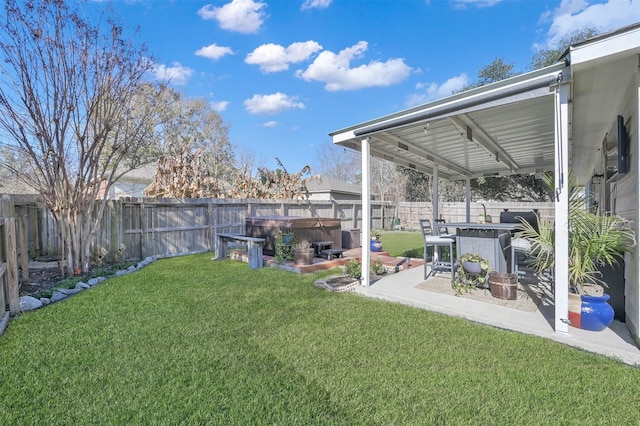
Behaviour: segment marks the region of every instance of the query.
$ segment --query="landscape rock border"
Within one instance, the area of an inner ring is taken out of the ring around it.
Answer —
[[[359,279],[351,277],[347,275],[335,275],[326,278],[317,280],[314,282],[314,286],[318,288],[327,290],[331,292],[351,292],[355,290],[361,283]],[[337,281],[353,281],[345,285],[335,286],[329,283],[334,280]]]
[[[118,270],[115,274],[104,277],[98,277],[89,279],[86,283],[81,281],[77,283],[73,289],[69,289],[55,288],[50,298],[38,298],[31,296],[24,296],[20,297],[19,302],[21,312],[24,312],[40,308],[59,301],[64,300],[73,295],[96,286],[104,282],[109,278],[129,274],[138,270],[157,260],[157,256],[150,256],[124,270]],[[5,325],[0,319],[0,336],[4,331]]]

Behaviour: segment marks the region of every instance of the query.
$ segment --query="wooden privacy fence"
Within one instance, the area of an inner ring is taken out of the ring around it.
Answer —
[[[334,202],[330,201],[299,201],[208,199],[152,199],[128,198],[108,201],[92,244],[92,253],[99,253],[104,247],[110,261],[120,256],[119,250],[122,246],[122,259],[140,259],[149,256],[164,257],[210,251],[215,251],[217,233],[245,234],[245,218],[253,216],[295,216],[340,218],[343,230],[359,229],[362,225],[362,207],[359,201]],[[37,198],[21,197],[15,203],[24,213],[31,256],[55,256],[62,253],[62,244],[52,217]],[[395,207],[391,203],[375,202],[372,207],[372,226],[376,229],[391,228]]]
[[[217,233],[245,234],[245,218],[255,216],[285,216],[324,217],[340,219],[343,232],[362,228],[362,206],[360,201],[293,201],[213,199],[153,199],[129,198],[108,201],[92,247],[92,253],[98,253],[103,249],[109,253],[108,261],[118,257],[120,248],[124,259],[140,259],[149,256],[164,257],[210,251],[215,251]],[[53,219],[36,197],[29,199],[23,197],[16,201],[16,209],[27,225],[26,233],[31,257],[60,255],[62,246]],[[398,217],[404,229],[418,229],[418,219],[432,217],[432,203],[418,203],[402,202],[397,204],[375,201],[372,204],[372,229],[394,229],[394,218]],[[485,203],[488,213],[497,223],[501,210],[522,211],[538,209],[542,218],[553,218],[553,203],[506,203]],[[440,216],[448,222],[466,222],[466,203],[440,203],[439,208]],[[471,221],[475,222],[483,207],[478,203],[471,203]]]
[[[8,315],[15,315],[20,312],[19,299],[19,265],[22,270],[22,278],[28,282],[28,258],[26,244],[25,221],[16,218],[14,205],[10,197],[4,195],[0,197],[0,305],[3,309],[0,313],[0,318],[4,318]]]
[[[215,250],[217,233],[245,234],[245,218],[255,216],[295,216],[340,218],[343,229],[349,230],[361,227],[362,213],[360,204],[351,202],[345,205],[328,202],[286,202],[266,200],[222,200],[218,199],[194,200],[163,200],[129,199],[125,200],[110,201],[97,233],[94,251],[103,247],[110,252],[124,245],[127,258],[143,258],[149,256],[163,257],[211,251]],[[374,208],[374,222],[381,228],[383,223],[390,224],[393,218],[391,204],[379,203]]]

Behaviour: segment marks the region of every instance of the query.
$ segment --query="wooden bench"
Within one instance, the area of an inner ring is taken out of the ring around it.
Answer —
[[[227,250],[230,242],[240,242],[247,245],[248,249],[248,263],[250,268],[254,269],[263,267],[263,246],[265,242],[265,238],[257,238],[240,235],[223,233],[217,234],[216,255],[213,260],[223,259],[227,257]]]

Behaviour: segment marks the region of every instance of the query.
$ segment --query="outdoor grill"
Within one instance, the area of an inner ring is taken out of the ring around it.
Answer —
[[[538,214],[537,210],[527,211],[509,211],[506,209],[500,213],[500,223],[521,223],[520,217],[527,222],[532,225],[535,230],[538,230]]]

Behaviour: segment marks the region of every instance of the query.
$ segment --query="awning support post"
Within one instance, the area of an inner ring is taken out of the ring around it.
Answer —
[[[465,196],[466,208],[466,222],[469,223],[471,222],[470,214],[471,202],[471,200],[470,179],[468,177],[465,181],[465,186],[466,192]]]
[[[362,266],[361,270],[362,276],[362,285],[366,287],[370,286],[370,263],[371,255],[370,251],[371,229],[371,205],[370,182],[370,147],[369,138],[365,138],[361,140],[362,172],[362,250]]]
[[[554,275],[555,331],[561,333],[568,333],[568,260],[569,216],[568,212],[569,206],[569,171],[568,167],[569,145],[569,74],[568,68],[558,78],[559,85],[555,89],[555,199],[555,271]]]
[[[439,219],[438,200],[439,202],[438,183],[439,180],[438,175],[438,167],[434,165],[433,169],[432,182],[432,207],[433,217],[432,222],[435,230],[435,224],[437,219]]]

